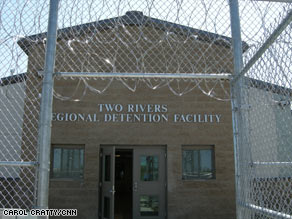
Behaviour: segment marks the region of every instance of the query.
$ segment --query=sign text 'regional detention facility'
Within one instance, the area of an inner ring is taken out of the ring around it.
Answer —
[[[107,123],[111,122],[118,123],[165,123],[169,122],[180,123],[221,123],[221,114],[194,113],[187,113],[183,114],[179,113],[169,113],[168,104],[98,104],[97,111],[98,112],[92,113],[66,112],[54,112],[52,116],[52,121],[61,122],[100,122]]]

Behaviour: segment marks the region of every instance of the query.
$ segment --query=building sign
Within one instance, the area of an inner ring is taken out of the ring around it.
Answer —
[[[84,122],[107,123],[165,123],[169,122],[178,123],[220,123],[221,119],[221,114],[188,113],[184,114],[178,113],[169,113],[168,104],[98,104],[97,108],[97,112],[93,113],[66,112],[54,112],[52,116],[52,121],[61,122]]]

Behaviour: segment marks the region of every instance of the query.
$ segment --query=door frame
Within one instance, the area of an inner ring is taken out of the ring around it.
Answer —
[[[115,190],[115,146],[110,146],[112,147],[106,147],[108,148],[101,147],[99,151],[99,152],[103,151],[99,155],[100,170],[99,177],[100,175],[99,184],[99,200],[98,207],[99,205],[98,214],[99,219],[103,219],[105,218],[110,219],[114,219],[114,200],[115,194],[114,196]],[[103,200],[107,197],[109,201],[109,208],[108,217],[104,217],[104,207],[105,203]],[[105,175],[106,159],[105,159],[108,155],[110,158],[109,162],[110,172],[108,176],[106,177]],[[108,180],[104,179],[108,177],[109,177]]]
[[[155,148],[159,147],[164,149],[165,157],[165,204],[165,218],[167,219],[168,217],[168,164],[168,157],[167,144],[100,144],[99,151],[99,165],[101,165],[102,157],[100,153],[102,147],[113,147],[116,149],[114,150],[123,149],[130,149],[134,150],[136,148]],[[98,196],[101,197],[102,197],[102,171],[102,166],[99,166],[99,171]],[[102,209],[98,209],[99,214],[99,216],[101,211],[102,213]],[[98,206],[102,206],[102,204],[98,202]],[[103,199],[99,198],[99,202],[103,201],[101,200]],[[132,159],[134,160],[134,156]],[[133,196],[132,194],[132,198],[133,200]]]

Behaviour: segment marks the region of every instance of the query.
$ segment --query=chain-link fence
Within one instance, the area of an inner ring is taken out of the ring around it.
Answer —
[[[239,160],[238,179],[238,208],[239,218],[291,218],[292,212],[292,197],[291,188],[292,184],[291,177],[292,173],[291,140],[291,121],[292,117],[291,112],[291,84],[292,80],[291,75],[291,10],[292,4],[288,3],[240,1],[242,30],[242,37],[248,39],[250,47],[249,51],[244,55],[245,71],[242,93],[242,101],[240,110],[242,115],[242,126],[239,132],[242,142],[238,151]],[[251,20],[252,18],[256,21],[253,26],[245,26],[245,20]]]
[[[217,101],[230,101],[233,97],[238,105],[233,105],[237,196],[237,218],[259,218],[292,217],[292,210],[291,176],[292,172],[291,141],[291,57],[291,3],[266,1],[239,1],[243,60],[241,78],[234,83],[234,57],[241,60],[241,56],[234,56],[230,16],[230,2],[226,0],[215,1],[207,0],[139,1],[135,0],[117,1],[59,0],[58,27],[56,45],[54,99],[60,101],[75,102],[82,101],[87,95],[104,94],[119,82],[133,92],[137,92],[141,86],[158,91],[167,88],[177,97],[198,90]],[[4,1],[0,3],[1,14],[0,21],[1,84],[0,157],[1,164],[0,171],[0,208],[31,208],[37,205],[37,176],[38,146],[40,101],[46,50],[48,40],[46,35],[49,10],[49,1]],[[236,92],[242,92],[230,95],[230,81]]]
[[[176,95],[180,96],[189,92],[196,88],[213,97],[224,100],[229,100],[229,90],[224,81],[232,71],[232,52],[231,47],[229,9],[228,2],[224,1],[209,2],[199,1],[195,4],[191,1],[184,2],[174,1],[161,3],[150,1],[143,2],[131,1],[104,1],[102,5],[98,2],[75,2],[72,6],[71,1],[60,1],[58,41],[56,63],[56,72],[87,72],[82,76],[89,76],[78,79],[83,86],[75,88],[84,89],[83,96],[89,91],[101,94],[105,92],[114,80],[118,80],[134,93],[139,83],[144,84],[151,89],[158,89],[166,86]],[[74,96],[78,91],[66,94],[55,89],[55,97],[62,99],[82,99],[82,96]],[[214,74],[210,81],[206,78],[183,78],[183,73],[204,74]],[[179,79],[172,78],[168,79],[164,78],[161,73],[182,73]],[[133,77],[142,73],[153,73],[157,76],[149,75],[139,79]],[[99,80],[93,73],[106,73],[120,73],[115,75],[99,75]],[[126,77],[123,73],[137,73]],[[244,44],[244,51],[248,46]],[[207,16],[210,12],[213,16]]]
[[[37,146],[39,107],[41,84],[38,75],[31,72],[27,67],[33,65],[35,68],[42,69],[44,64],[37,60],[28,62],[28,57],[24,50],[19,46],[19,40],[26,36],[46,31],[47,27],[48,11],[49,2],[45,1],[9,1],[4,0],[0,2],[0,61],[1,65],[0,72],[0,88],[1,92],[0,105],[0,183],[0,208],[15,208],[30,209],[36,206],[36,202]]]

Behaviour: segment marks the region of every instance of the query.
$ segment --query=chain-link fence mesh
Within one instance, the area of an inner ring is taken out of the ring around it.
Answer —
[[[233,55],[231,33],[229,0],[216,1],[206,0],[141,1],[133,0],[120,1],[60,0],[58,25],[55,72],[62,72],[62,76],[55,77],[54,98],[64,101],[80,101],[90,92],[103,95],[117,79],[130,90],[134,92],[143,84],[150,89],[168,88],[174,95],[181,96],[196,89],[217,100],[230,101],[229,80],[233,72]],[[260,218],[289,217],[292,213],[291,173],[292,169],[291,146],[291,102],[291,25],[288,25],[280,36],[268,48],[248,71],[245,76],[240,110],[242,118],[239,130],[241,142],[238,152],[238,210],[240,218]],[[41,74],[44,68],[44,60],[49,1],[5,1],[0,2],[0,42],[1,80],[0,161],[37,161],[37,145],[39,106],[42,79]],[[244,66],[249,63],[281,23],[291,10],[291,3],[263,1],[239,1]],[[18,207],[23,208],[31,208],[35,203],[36,167],[2,166],[0,168],[1,185],[0,208]],[[162,77],[166,72],[177,75],[192,74],[198,75],[191,78],[172,78]],[[112,77],[91,77],[97,73],[114,73]],[[152,73],[155,77],[131,77],[131,74],[142,74]],[[63,77],[67,73],[71,73],[71,77]],[[80,77],[72,77],[74,72]]]
[[[0,61],[1,65],[0,72],[0,89],[1,93],[0,104],[0,159],[1,163],[0,170],[0,208],[16,208],[29,209],[36,205],[36,175],[37,145],[39,106],[41,83],[35,69],[42,70],[43,64],[38,58],[30,57],[25,52],[24,48],[20,48],[20,40],[24,37],[46,31],[47,27],[48,11],[49,1],[8,1],[4,0],[0,2]]]
[[[226,74],[232,72],[232,56],[230,32],[229,6],[227,1],[198,1],[194,2],[190,1],[167,1],[163,2],[147,1],[142,2],[134,1],[103,1],[102,3],[93,1],[74,1],[73,5],[71,1],[60,1],[58,41],[56,63],[56,72],[87,72],[92,73],[96,72],[129,73],[195,73]],[[85,95],[89,90],[100,94],[106,92],[113,80],[119,80],[129,89],[134,92],[139,84],[143,83],[151,89],[156,89],[167,86],[176,95],[180,96],[187,93],[196,88],[213,97],[224,100],[229,100],[229,89],[224,80],[220,79],[162,79],[158,77],[154,79],[127,79],[118,77],[112,78],[91,79],[85,77],[77,79],[84,85],[82,94]],[[81,99],[82,97],[67,95],[55,89],[55,97],[62,99]],[[244,44],[244,51],[248,46]],[[81,93],[76,91],[71,94]]]
[[[292,218],[292,195],[291,191],[292,183],[291,179],[292,173],[292,159],[291,155],[292,149],[291,141],[292,131],[291,123],[292,119],[291,110],[291,84],[292,80],[291,71],[291,45],[292,41],[291,28],[291,3],[277,2],[240,1],[242,32],[242,38],[248,42],[250,48],[244,55],[244,62],[246,66],[254,57],[257,57],[256,62],[248,70],[244,78],[241,109],[242,117],[242,126],[239,132],[242,140],[242,144],[239,149],[239,166],[238,175],[239,191],[237,195],[239,197],[238,210],[240,218]],[[283,31],[273,42],[271,37],[280,33],[277,29],[282,26],[290,16],[290,19]],[[246,25],[246,20],[254,20],[253,25],[249,26]],[[255,55],[265,47],[267,48],[263,54],[259,56]]]

